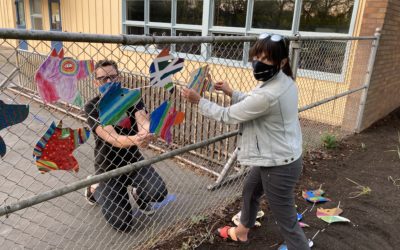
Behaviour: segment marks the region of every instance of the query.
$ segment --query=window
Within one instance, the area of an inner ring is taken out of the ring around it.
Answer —
[[[128,26],[127,29],[127,34],[132,35],[143,35],[144,33],[144,29],[145,28],[141,27]]]
[[[144,21],[144,0],[127,0],[126,3],[126,16],[127,20],[142,21]]]
[[[203,4],[203,0],[180,0],[178,1],[177,2],[177,23],[182,24],[195,24],[200,25],[202,24]]]
[[[22,1],[17,1],[15,2],[16,6],[17,24],[18,26],[22,26],[24,27],[26,26],[25,17],[24,2]]]
[[[294,11],[294,0],[255,0],[254,3],[252,24],[252,28],[257,28],[285,30],[291,30]]]
[[[163,22],[170,23],[171,21],[171,0],[151,0],[150,3],[150,21],[153,22]]]
[[[154,28],[150,28],[149,33],[150,31],[150,35],[155,36],[170,36],[171,34],[171,33],[170,29],[164,29]],[[164,44],[156,44],[155,47],[156,48],[161,50],[162,49],[170,45]]]
[[[354,0],[338,0],[334,1],[330,0],[303,0],[303,4],[302,8],[300,24],[300,31],[326,32],[337,33],[349,33],[350,29],[350,25],[352,18],[354,4]]]
[[[42,8],[42,4],[41,0],[32,0],[30,1],[31,11],[31,23],[32,29],[37,30],[43,30],[43,24],[41,6]]]
[[[214,26],[219,26],[240,27],[245,27],[246,22],[247,4],[247,0],[214,0]]]
[[[176,50],[177,52],[193,54],[200,55],[201,53],[201,44],[199,43],[192,43],[190,44],[176,44]],[[186,31],[180,30],[176,30],[176,36],[201,36],[201,32]]]
[[[212,49],[212,57],[222,58],[236,60],[241,61],[243,56],[243,43],[239,42],[230,42],[228,43],[217,43],[213,44]],[[227,34],[215,33],[212,35],[217,36],[236,36],[238,35],[232,34]]]

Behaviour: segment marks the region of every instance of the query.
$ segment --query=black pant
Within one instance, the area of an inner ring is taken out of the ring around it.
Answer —
[[[138,222],[132,213],[132,209],[127,191],[127,186],[131,185],[136,188],[139,198],[137,202],[140,208],[150,202],[162,202],[168,193],[166,186],[160,175],[155,170],[151,165],[147,167],[143,167],[136,171],[110,179],[105,182],[100,182],[94,194],[96,201],[101,205],[101,209],[104,216],[108,223],[112,225],[115,229],[123,231],[129,231],[133,229]]]
[[[271,167],[252,167],[245,181],[243,191],[243,200],[242,211],[240,221],[245,227],[250,228],[254,226],[261,196],[265,193],[270,208],[272,213],[275,217],[289,250],[294,249],[298,250],[309,249],[308,241],[304,233],[297,220],[297,213],[295,208],[294,195],[294,188],[301,174],[302,166],[302,160],[301,158],[287,165]]]

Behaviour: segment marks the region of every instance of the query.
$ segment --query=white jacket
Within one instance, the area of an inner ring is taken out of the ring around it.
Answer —
[[[241,124],[239,131],[238,144],[238,160],[241,165],[258,166],[271,166],[286,165],[298,159],[302,153],[302,137],[298,114],[298,90],[294,81],[281,71],[275,77],[266,82],[260,84],[249,93],[245,94],[237,91],[233,91],[232,98],[233,105],[226,107],[222,107],[201,97],[199,104],[199,110],[202,115],[229,124]]]

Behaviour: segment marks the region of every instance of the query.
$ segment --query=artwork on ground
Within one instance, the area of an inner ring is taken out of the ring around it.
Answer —
[[[320,188],[316,190],[308,190],[302,191],[302,194],[303,198],[310,202],[315,203],[326,202],[331,200],[328,198],[323,197],[323,196],[325,192]]]
[[[206,91],[208,91],[208,92],[212,91],[213,85],[211,80],[209,76],[209,69],[207,65],[206,66],[199,68],[191,73],[189,83],[187,87],[194,90],[201,95]]]
[[[33,152],[33,156],[36,162],[38,169],[42,174],[54,170],[62,170],[78,172],[79,168],[78,162],[73,155],[73,151],[81,145],[86,142],[90,135],[90,129],[86,127],[76,129],[66,128],[62,128],[62,121],[61,120],[57,126],[53,121],[49,128],[36,145]]]
[[[159,136],[163,139],[169,143],[172,141],[171,129],[173,125],[177,125],[183,122],[186,113],[177,111],[171,106],[171,101],[165,101],[151,113],[150,118],[150,133],[154,133],[155,135]]]
[[[63,49],[58,53],[54,48],[51,53],[40,66],[35,75],[35,80],[39,94],[42,99],[45,103],[54,103],[60,100],[81,107],[83,106],[83,101],[77,86],[78,80],[81,80],[89,76],[94,70],[94,64],[92,60],[86,60],[84,61],[76,60],[72,58],[64,57],[64,53]]]
[[[151,86],[156,87],[162,87],[170,91],[174,87],[172,79],[172,75],[180,71],[183,67],[184,59],[180,58],[176,58],[169,54],[169,48],[164,48],[154,60],[150,66],[150,82]]]
[[[339,216],[343,211],[343,210],[337,207],[329,209],[318,208],[316,213],[317,217],[330,224],[330,223],[341,222],[350,222],[350,220],[344,217],[340,216]]]
[[[27,105],[9,104],[4,103],[1,99],[0,102],[0,130],[19,123],[23,122],[27,117],[29,113],[29,106]],[[0,153],[1,157],[4,157],[6,153],[6,145],[4,141],[0,135]]]
[[[99,116],[100,122],[103,126],[110,125],[115,125],[120,124],[124,126],[126,125],[126,120],[127,116],[126,114],[128,109],[140,101],[141,97],[141,91],[138,89],[132,89],[122,88],[120,82],[115,82],[110,84],[108,88],[104,93],[99,102]]]

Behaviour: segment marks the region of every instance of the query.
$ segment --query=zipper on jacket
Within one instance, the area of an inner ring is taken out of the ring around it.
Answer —
[[[260,150],[258,140],[257,134],[256,136],[256,144],[258,152],[260,155]]]

